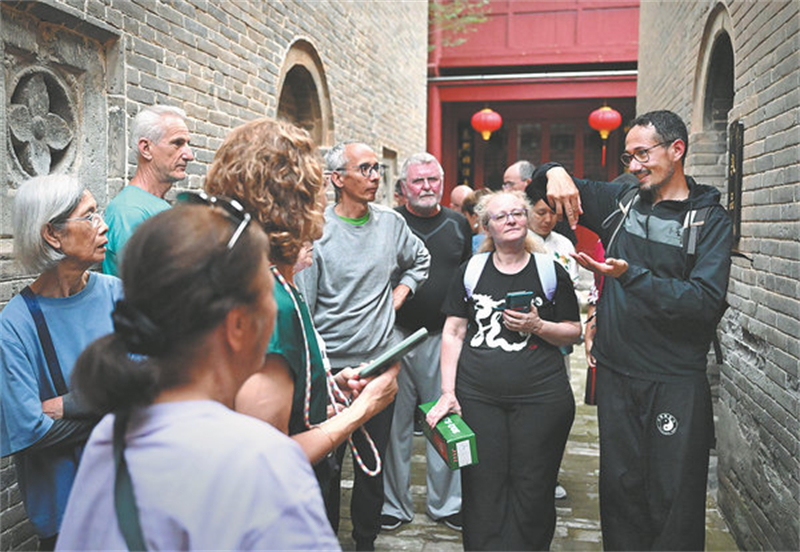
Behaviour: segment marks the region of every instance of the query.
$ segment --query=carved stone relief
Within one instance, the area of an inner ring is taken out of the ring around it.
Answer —
[[[0,236],[12,235],[11,214],[15,192],[27,178],[55,173],[73,174],[83,182],[102,206],[108,201],[109,159],[109,105],[120,91],[109,85],[111,75],[119,71],[120,60],[113,54],[120,45],[116,31],[76,9],[46,1],[19,2],[3,1],[0,5],[0,52],[3,62],[0,72],[0,165]],[[115,137],[124,136],[124,132],[114,131]]]
[[[10,151],[18,168],[30,176],[38,176],[58,172],[68,172],[75,157],[75,120],[74,109],[66,87],[54,73],[42,68],[32,68],[25,71],[18,80],[12,95],[7,115],[7,121],[11,143]]]

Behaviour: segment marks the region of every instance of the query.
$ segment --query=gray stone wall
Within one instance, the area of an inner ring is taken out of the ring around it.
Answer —
[[[4,63],[0,80],[0,203],[0,308],[32,279],[13,259],[10,213],[15,190],[33,166],[20,161],[26,154],[25,132],[13,128],[18,119],[8,114],[25,103],[24,80],[34,73],[46,74],[47,92],[73,110],[69,145],[51,139],[54,158],[48,167],[39,159],[39,171],[75,173],[87,183],[101,205],[105,205],[134,174],[136,159],[128,138],[130,121],[142,106],[157,103],[176,105],[186,110],[196,161],[189,166],[189,178],[180,186],[199,187],[215,152],[230,129],[257,116],[276,116],[284,63],[292,44],[300,39],[312,45],[321,61],[331,108],[331,142],[354,138],[371,144],[378,153],[389,152],[398,159],[425,148],[426,122],[427,4],[423,2],[351,2],[344,0],[303,1],[299,0],[218,2],[209,0],[49,0],[18,2],[4,0],[0,6],[0,48]],[[0,465],[0,550],[31,549],[36,543],[21,509],[11,463],[5,458]]]
[[[798,393],[800,286],[800,13],[797,1],[719,2],[715,0],[682,0],[671,2],[642,2],[640,14],[639,69],[637,112],[666,108],[678,112],[691,126],[687,172],[726,191],[726,133],[704,128],[700,109],[703,101],[704,49],[713,30],[723,28],[730,34],[734,59],[734,102],[727,121],[740,120],[744,125],[742,224],[738,249],[753,260],[734,259],[728,294],[729,309],[720,327],[725,363],[721,366],[719,399],[715,405],[719,479],[718,501],[741,549],[800,550],[800,431]]]

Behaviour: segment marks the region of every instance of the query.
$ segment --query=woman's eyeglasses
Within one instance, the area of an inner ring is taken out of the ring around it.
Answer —
[[[68,218],[58,222],[54,222],[54,224],[64,224],[68,222],[79,221],[89,222],[94,229],[98,228],[104,220],[102,212],[96,211],[85,216],[81,217]]]
[[[518,221],[526,219],[528,215],[527,209],[516,209],[509,212],[502,212],[488,216],[493,221],[503,223],[507,223],[509,219],[513,218]]]
[[[232,250],[251,220],[251,216],[237,200],[227,198],[220,196],[213,196],[201,191],[182,192],[177,195],[177,200],[186,204],[205,205],[211,207],[220,207],[226,216],[238,225],[226,246],[228,250]]]

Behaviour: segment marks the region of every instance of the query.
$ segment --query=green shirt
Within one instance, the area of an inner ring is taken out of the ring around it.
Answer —
[[[274,294],[278,309],[274,329],[267,353],[281,355],[288,364],[294,383],[294,388],[289,425],[289,436],[306,430],[304,419],[304,406],[306,382],[306,356],[302,330],[299,318],[291,297],[277,280],[274,287]],[[309,418],[311,424],[323,423],[327,417],[327,400],[326,377],[321,355],[306,302],[299,291],[292,287],[292,294],[297,302],[302,318],[311,358],[311,379],[312,383]]]
[[[137,227],[147,219],[165,210],[170,208],[170,204],[164,200],[136,186],[127,185],[108,205],[105,211],[104,219],[109,228],[107,235],[108,241],[105,258],[102,269],[104,273],[118,276],[124,246]]]

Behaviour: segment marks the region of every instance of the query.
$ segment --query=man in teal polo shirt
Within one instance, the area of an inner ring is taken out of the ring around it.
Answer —
[[[195,158],[189,145],[190,137],[185,121],[186,115],[182,109],[170,106],[153,106],[142,109],[134,119],[131,137],[137,148],[138,160],[137,170],[131,181],[108,205],[105,212],[105,220],[109,228],[107,250],[102,271],[107,274],[118,275],[124,245],[138,226],[145,220],[171,207],[163,198],[174,183],[186,177],[186,165]]]

